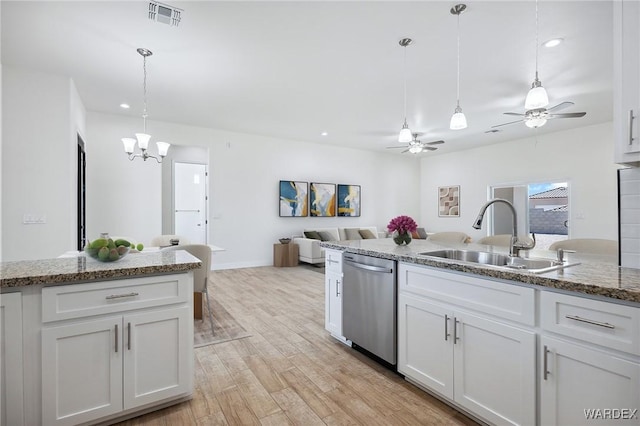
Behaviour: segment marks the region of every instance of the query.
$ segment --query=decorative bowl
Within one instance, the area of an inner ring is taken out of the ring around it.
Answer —
[[[110,250],[106,247],[102,247],[109,250],[109,254],[105,258],[104,254],[102,257],[98,254],[101,249],[97,248],[90,248],[85,246],[85,251],[89,256],[102,262],[111,262],[119,260],[126,256],[130,251],[129,247],[121,246]],[[111,251],[111,250],[115,250],[115,254]]]
[[[289,244],[291,242],[291,238],[280,238],[279,241],[282,244]]]

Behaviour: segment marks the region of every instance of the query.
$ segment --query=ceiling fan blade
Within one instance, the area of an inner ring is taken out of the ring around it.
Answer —
[[[501,124],[492,126],[491,128],[495,128],[517,123],[522,122],[525,120],[523,119],[519,120],[518,120]]]
[[[423,151],[427,150],[428,151],[434,151],[438,149],[439,148],[428,146],[423,146],[422,149]]]
[[[554,110],[560,110],[574,105],[574,103],[573,102],[565,101],[567,102],[563,102],[552,107],[547,109],[547,112]]]
[[[445,143],[446,142],[442,140],[437,140],[439,141],[426,142],[422,144],[424,145],[437,145]]]
[[[408,147],[407,149],[406,149],[400,153],[404,153],[409,151]]]
[[[557,118],[578,118],[582,117],[586,115],[586,112],[577,112],[575,113],[567,113],[553,114],[549,114],[548,118],[552,119]]]
[[[525,115],[525,114],[510,112],[506,112],[502,114],[507,115],[521,116],[524,117]]]

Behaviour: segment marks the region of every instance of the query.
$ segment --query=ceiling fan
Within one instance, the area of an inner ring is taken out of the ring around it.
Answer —
[[[413,154],[417,154],[426,151],[434,151],[438,149],[437,147],[433,147],[432,145],[437,145],[445,143],[443,140],[434,141],[430,142],[422,142],[416,138],[422,134],[416,133],[412,133],[413,138],[407,145],[386,147],[388,149],[393,149],[402,148],[404,149],[401,153],[409,152]]]
[[[506,115],[520,116],[522,119],[493,126],[491,127],[494,128],[517,123],[524,122],[527,127],[532,128],[536,128],[544,126],[549,119],[566,118],[579,118],[585,116],[587,112],[563,113],[559,114],[555,112],[573,105],[573,102],[563,102],[550,108],[536,108],[527,110],[524,114],[511,112],[503,113]]]

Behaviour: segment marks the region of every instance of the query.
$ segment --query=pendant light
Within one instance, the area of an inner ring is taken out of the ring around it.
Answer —
[[[159,158],[155,156],[151,155],[147,152],[149,140],[151,139],[151,135],[146,133],[146,120],[148,115],[147,110],[147,82],[146,59],[153,54],[150,50],[143,48],[138,48],[137,51],[143,58],[143,72],[144,76],[143,81],[143,95],[144,101],[143,116],[143,133],[135,133],[136,138],[122,138],[124,149],[127,154],[130,161],[132,161],[137,157],[141,158],[145,161],[149,158],[153,158],[160,164],[167,154],[170,144],[165,142],[156,142]],[[136,142],[142,153],[133,154]]]
[[[457,15],[457,105],[450,121],[450,129],[455,130],[463,129],[467,127],[467,121],[465,116],[461,109],[459,99],[460,101],[460,37],[459,20],[460,16],[466,9],[466,4],[457,4],[449,10],[451,14]]]
[[[538,36],[538,0],[536,0],[535,7],[536,5],[536,39],[535,78],[525,100],[525,109],[528,110],[537,109],[546,107],[549,103],[548,95],[538,77],[538,43],[539,45]]]
[[[408,143],[412,141],[412,132],[408,126],[406,117],[407,115],[407,108],[406,79],[406,47],[412,43],[412,39],[408,38],[404,38],[399,41],[400,46],[404,47],[403,81],[404,79],[404,123],[399,134],[398,142],[403,143]]]

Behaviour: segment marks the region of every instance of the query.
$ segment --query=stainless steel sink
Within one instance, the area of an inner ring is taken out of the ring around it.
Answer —
[[[559,263],[555,260],[549,259],[512,257],[505,254],[468,250],[448,249],[417,253],[420,255],[456,260],[462,262],[485,265],[495,266],[507,269],[511,269],[520,270],[533,273],[542,273],[565,268],[579,264],[580,263]]]

